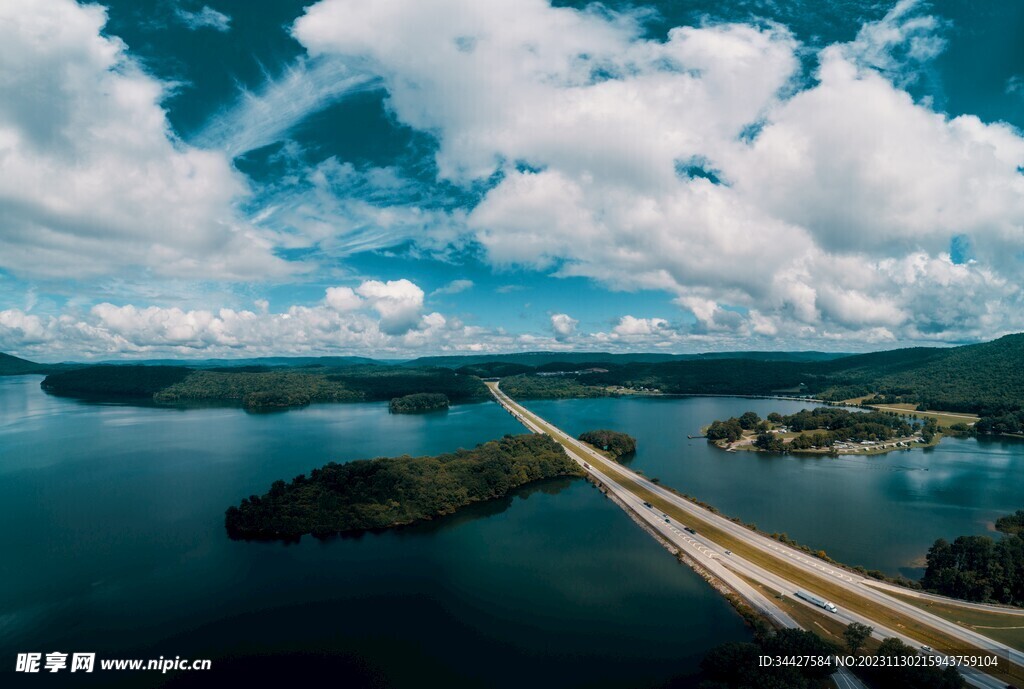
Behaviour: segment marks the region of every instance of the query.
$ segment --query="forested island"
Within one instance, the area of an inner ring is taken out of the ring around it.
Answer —
[[[764,420],[750,410],[739,417],[713,421],[704,431],[708,442],[718,447],[730,450],[743,449],[776,453],[797,452],[829,453],[834,454],[872,453],[933,444],[939,437],[938,422],[933,418],[927,418],[922,422],[908,420],[904,414],[888,411],[871,411],[857,412],[835,407],[819,407],[787,415],[772,412]]]
[[[636,439],[628,434],[610,430],[594,430],[581,433],[577,439],[601,450],[608,452],[613,458],[617,459],[635,454],[636,448]]]
[[[394,527],[449,514],[468,504],[503,496],[513,489],[534,481],[561,476],[582,476],[583,472],[551,437],[540,434],[523,434],[485,443],[473,449],[430,457],[396,457],[328,464],[305,475],[296,476],[290,483],[275,481],[266,494],[243,499],[239,506],[226,509],[225,523],[229,536],[238,539],[293,539],[305,534],[322,535]]]
[[[449,408],[450,402],[447,396],[441,393],[414,393],[405,396],[393,398],[388,405],[390,413],[400,414],[421,413],[440,410]]]
[[[94,398],[135,398],[165,404],[216,402],[238,404],[253,411],[304,406],[315,402],[385,401],[420,393],[428,393],[442,396],[450,403],[472,402],[490,399],[490,394],[479,378],[444,368],[417,368],[365,365],[330,368],[312,366],[297,368],[243,367],[204,369],[170,366],[122,365],[91,366],[49,375],[42,382],[43,389],[53,394]]]
[[[976,602],[992,602],[1020,606],[1024,605],[1024,509],[996,520],[995,527],[1002,535],[998,540],[987,536],[960,536],[951,543],[943,539],[937,539],[927,553],[927,568],[921,583],[925,589],[948,596]]]

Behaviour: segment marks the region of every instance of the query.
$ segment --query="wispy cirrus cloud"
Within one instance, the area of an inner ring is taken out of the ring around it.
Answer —
[[[464,279],[456,279],[446,285],[435,290],[431,294],[431,296],[448,295],[453,295],[461,293],[473,288],[474,284],[472,280]]]
[[[268,77],[262,86],[254,90],[242,89],[235,103],[210,119],[204,127],[191,138],[191,142],[199,147],[223,151],[233,158],[282,140],[289,131],[308,117],[347,96],[381,87],[381,81],[374,75],[359,71],[350,66],[357,62],[328,57],[317,59],[300,59],[288,67],[278,77]]]
[[[175,16],[180,22],[193,31],[205,28],[209,28],[224,33],[230,31],[231,20],[230,16],[209,6],[205,5],[195,11],[191,11],[182,7],[175,8]]]

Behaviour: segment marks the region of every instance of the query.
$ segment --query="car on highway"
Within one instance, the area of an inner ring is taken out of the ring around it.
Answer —
[[[725,550],[724,553],[726,555],[732,555],[732,551],[728,550]]]
[[[652,507],[651,503],[647,502],[645,502],[642,504],[646,507],[650,508]]]
[[[684,527],[684,530],[691,534],[696,535],[696,531],[693,528],[689,527]]]
[[[920,648],[924,651],[929,653],[933,652],[933,650],[930,646],[926,645],[921,645]]]
[[[666,517],[665,520],[666,523],[670,523],[670,519]]]

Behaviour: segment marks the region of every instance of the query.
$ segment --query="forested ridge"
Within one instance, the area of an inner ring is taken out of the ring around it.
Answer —
[[[420,369],[377,366],[357,366],[329,369],[321,367],[282,369],[252,368],[197,370],[181,367],[131,365],[102,365],[88,367],[47,376],[41,384],[44,389],[54,394],[95,397],[103,396],[147,398],[159,403],[208,402],[236,403],[253,410],[301,406],[317,402],[382,401],[417,393],[433,393],[443,395],[453,403],[487,400],[491,397],[480,379],[443,368]]]
[[[542,376],[520,371],[502,380],[502,389],[515,399],[599,396],[639,391],[673,394],[778,395],[797,394],[838,401],[875,395],[877,401],[910,403],[928,409],[981,414],[985,422],[978,425],[978,432],[1022,432],[1024,428],[1024,334],[1013,334],[988,343],[948,348],[910,348],[823,360],[711,359],[616,363],[598,360],[562,364],[547,362],[546,369],[563,371],[561,376]]]
[[[292,538],[306,534],[322,535],[397,526],[448,514],[467,504],[502,496],[522,485],[545,478],[582,475],[582,469],[567,456],[562,447],[547,435],[523,434],[485,443],[471,449],[430,457],[396,457],[328,464],[305,475],[296,476],[290,483],[275,481],[266,494],[243,499],[238,507],[228,507],[224,522],[232,538]]]

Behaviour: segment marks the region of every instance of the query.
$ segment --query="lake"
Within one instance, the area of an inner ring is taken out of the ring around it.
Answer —
[[[769,412],[792,413],[814,405],[797,401],[706,397],[646,397],[528,402],[528,408],[573,435],[595,428],[610,428],[636,436],[639,448],[629,466],[714,506],[726,514],[757,524],[763,531],[783,533],[842,562],[917,578],[923,574],[923,557],[935,539],[971,534],[991,534],[994,519],[1024,507],[1024,442],[1013,439],[944,438],[938,446],[871,456],[823,456],[777,455],[741,451],[729,453],[709,445],[704,439],[687,439],[715,419],[725,419],[751,409],[764,418]]]
[[[525,488],[512,497],[468,508],[449,518],[383,533],[320,541],[306,537],[298,544],[234,542],[224,535],[223,510],[246,496],[325,463],[385,455],[436,454],[524,430],[494,403],[456,406],[447,412],[417,416],[388,414],[386,403],[320,405],[273,414],[250,414],[235,408],[189,409],[93,404],[49,396],[40,390],[38,376],[0,378],[0,616],[1,685],[68,686],[68,675],[12,676],[16,652],[96,652],[99,658],[213,658],[214,671],[180,676],[168,686],[239,686],[245,681],[297,682],[327,673],[342,687],[622,687],[657,686],[675,675],[693,673],[706,650],[724,641],[749,639],[749,632],[724,599],[640,530],[618,508],[584,480],[557,480]],[[168,679],[158,674],[99,672],[73,678],[81,686],[159,686]]]

